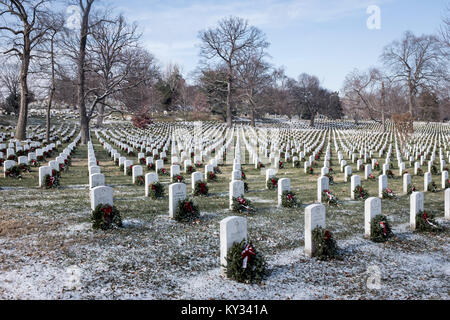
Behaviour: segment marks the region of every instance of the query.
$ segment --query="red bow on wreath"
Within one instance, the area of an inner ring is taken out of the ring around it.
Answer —
[[[104,216],[108,224],[110,223],[110,216],[112,212],[112,210],[111,206],[108,206],[102,209],[102,210],[104,214]]]
[[[244,199],[240,197],[238,197],[237,200],[239,203],[239,204],[243,205],[247,204],[246,203],[245,199]]]
[[[192,212],[193,209],[192,206],[191,202],[187,202],[184,204],[184,208],[186,212]]]
[[[241,254],[241,255],[243,259],[243,269],[246,269],[248,260],[251,255],[255,256],[256,254],[253,247],[249,244],[247,244]]]
[[[327,241],[331,239],[331,234],[327,229],[324,234],[324,239]]]
[[[381,228],[383,228],[383,233],[385,237],[387,234],[386,224],[382,221],[380,223]]]
[[[292,194],[288,194],[287,197],[288,200],[292,200],[293,198]]]

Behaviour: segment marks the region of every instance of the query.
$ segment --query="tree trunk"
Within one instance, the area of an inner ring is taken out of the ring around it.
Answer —
[[[231,128],[232,124],[232,120],[231,103],[231,99],[232,79],[232,72],[231,67],[229,67],[228,72],[227,90],[226,109],[227,127],[230,128]]]
[[[51,60],[51,86],[49,94],[49,100],[47,106],[46,128],[46,140],[49,141],[50,139],[51,114],[51,109],[55,91],[55,69],[54,48],[54,34],[51,40],[51,46],[50,50]]]
[[[49,141],[50,139],[50,135],[51,117],[51,111],[52,103],[54,95],[54,87],[52,87],[50,91],[49,100],[47,106],[46,125],[46,140]]]
[[[383,132],[386,132],[385,112],[385,88],[384,81],[382,82],[381,95],[381,110],[382,118]]]
[[[411,84],[411,80],[408,80],[408,102],[409,112],[414,119],[413,110],[413,88]]]
[[[85,90],[85,66],[86,46],[88,34],[89,15],[92,2],[88,2],[86,7],[82,12],[82,21],[80,31],[80,41],[78,61],[78,68],[77,81],[78,79],[77,101],[79,108],[80,117],[81,137],[81,144],[87,144],[89,140],[89,119],[86,113]]]
[[[314,128],[315,126],[315,120],[316,114],[314,111],[312,114],[311,112],[310,127]]]
[[[20,140],[26,140],[26,131],[28,111],[28,103],[29,101],[28,96],[29,94],[27,82],[28,71],[30,59],[30,49],[29,42],[25,38],[25,46],[23,51],[23,55],[20,74],[20,87],[21,91],[20,106],[18,120],[16,129],[15,134],[15,139]]]
[[[250,102],[250,106],[251,110],[250,114],[251,126],[254,127],[255,127],[255,107],[253,102],[251,100]]]
[[[103,126],[104,117],[104,113],[105,107],[103,103],[100,103],[98,107],[97,125],[98,129],[99,128]]]

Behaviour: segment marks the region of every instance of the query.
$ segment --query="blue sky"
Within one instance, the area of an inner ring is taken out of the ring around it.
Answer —
[[[271,45],[268,50],[271,57],[270,62],[276,66],[283,66],[290,77],[297,77],[300,73],[305,72],[317,75],[326,87],[333,90],[340,90],[346,74],[355,68],[364,69],[373,66],[379,65],[379,56],[384,46],[390,42],[401,37],[403,31],[410,30],[416,34],[433,33],[439,29],[448,0],[368,0],[230,0],[226,1],[218,0],[168,0],[164,1],[148,0],[117,0],[106,2],[113,6],[116,12],[122,12],[129,20],[138,22],[143,33],[143,43],[156,57],[163,66],[169,63],[176,63],[182,66],[186,78],[196,67],[199,60],[198,31],[213,26],[222,18],[231,15],[248,19],[249,23],[256,26],[265,32]],[[377,30],[369,30],[365,24],[370,15],[366,11],[369,5],[377,5],[381,11],[381,28]]]

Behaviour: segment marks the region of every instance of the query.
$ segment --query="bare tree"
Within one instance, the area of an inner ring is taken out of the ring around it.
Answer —
[[[263,106],[263,101],[262,96],[265,90],[268,88],[272,81],[271,67],[264,59],[266,53],[262,50],[252,50],[254,51],[247,50],[241,57],[236,69],[238,74],[237,79],[237,83],[240,94],[240,99],[247,105],[250,110],[250,115],[251,125],[255,127],[255,119],[257,108]]]
[[[310,126],[315,127],[315,118],[320,110],[326,110],[329,104],[330,98],[330,93],[325,89],[320,86],[319,79],[315,76],[304,73],[299,76],[297,81],[290,79],[288,83],[290,94],[290,102],[297,111],[300,117],[307,115],[306,116],[310,117]]]
[[[26,130],[28,114],[29,91],[28,86],[28,78],[30,63],[33,57],[32,53],[36,46],[41,42],[44,35],[47,31],[46,26],[41,23],[43,18],[47,14],[48,10],[47,6],[48,0],[0,0],[0,38],[6,43],[6,48],[2,53],[7,54],[16,55],[21,60],[20,79],[20,107],[18,121],[15,134],[15,138],[19,140],[26,140]]]
[[[423,35],[418,37],[409,31],[405,33],[400,41],[395,41],[384,48],[381,58],[385,65],[391,72],[391,76],[393,80],[401,81],[407,89],[409,111],[414,118],[415,99],[421,88],[435,86],[443,79],[446,79],[447,67],[443,60],[441,43],[434,35]]]
[[[137,31],[137,24],[129,25],[121,14],[120,15],[115,18],[110,18],[95,25],[91,30],[92,36],[90,40],[87,44],[87,52],[90,57],[90,65],[96,84],[86,92],[86,96],[90,103],[88,110],[88,116],[91,118],[96,107],[98,107],[97,126],[102,126],[108,98],[119,91],[124,89],[131,84],[125,80],[131,76],[136,77],[137,75],[132,75],[128,72],[137,70],[131,63],[135,63],[142,64],[129,54],[132,49],[136,49],[141,36]],[[133,83],[134,86],[140,83]],[[113,106],[109,105],[110,109]]]
[[[200,32],[199,37],[202,42],[200,55],[207,60],[216,60],[226,65],[227,75],[226,81],[227,85],[226,112],[227,126],[232,127],[232,93],[235,68],[240,64],[239,56],[246,51],[251,51],[268,47],[269,45],[264,34],[260,30],[253,26],[249,26],[247,21],[238,17],[230,17],[220,20],[217,27],[208,29]]]
[[[47,32],[43,37],[41,45],[36,48],[38,56],[39,73],[44,77],[47,78],[48,83],[47,85],[48,89],[46,112],[46,137],[47,141],[50,139],[51,111],[54,100],[56,89],[56,77],[58,65],[57,58],[61,53],[58,47],[59,45],[59,37],[62,33],[65,21],[62,13],[55,13],[52,15],[45,18],[43,24],[46,26]]]
[[[19,110],[20,105],[20,101],[16,105],[16,99],[20,98],[20,62],[7,62],[2,58],[2,68],[0,68],[0,86],[4,88],[4,92],[6,95],[6,101],[2,105],[5,111],[17,113]]]

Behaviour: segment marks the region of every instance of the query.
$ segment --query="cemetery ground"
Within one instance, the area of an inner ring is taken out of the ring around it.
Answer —
[[[342,203],[337,207],[326,206],[327,227],[333,234],[341,251],[341,258],[323,262],[304,255],[304,208],[316,201],[320,168],[315,168],[315,175],[305,175],[303,168],[293,168],[290,162],[277,172],[277,178],[290,177],[292,190],[303,203],[299,208],[277,208],[277,191],[266,190],[264,172],[254,169],[254,165],[242,164],[249,188],[246,198],[252,201],[257,211],[252,215],[244,215],[248,220],[248,234],[251,241],[266,258],[271,273],[262,285],[241,284],[222,277],[219,262],[219,224],[222,219],[235,214],[228,210],[229,202],[228,193],[232,164],[220,166],[222,171],[217,182],[208,182],[210,197],[193,197],[201,212],[201,218],[193,223],[178,223],[168,217],[168,196],[169,176],[159,176],[165,188],[165,197],[161,201],[144,197],[144,186],[132,185],[130,176],[124,176],[92,133],[95,154],[108,185],[114,188],[114,204],[120,211],[124,224],[123,228],[107,231],[92,230],[88,180],[87,147],[80,145],[74,153],[69,171],[62,174],[61,188],[45,190],[38,188],[38,170],[25,174],[23,180],[8,180],[0,176],[0,299],[449,299],[450,251],[448,240],[450,223],[444,219],[444,192],[440,189],[437,193],[425,192],[425,209],[437,212],[437,221],[446,227],[446,232],[434,234],[412,232],[409,227],[409,196],[402,194],[402,180],[395,165],[396,178],[389,180],[389,186],[399,197],[393,200],[382,200],[382,211],[391,221],[396,238],[388,243],[374,243],[364,238],[364,201],[350,200],[350,182],[344,182],[344,174],[340,172],[336,153],[333,149],[331,166],[334,170],[335,183],[329,187]],[[361,175],[362,184],[373,197],[378,195],[378,181],[365,181],[363,172],[356,173],[356,164],[350,163],[354,173]],[[381,288],[368,287],[374,268],[380,272]],[[422,191],[423,177],[412,176],[412,183]],[[187,185],[187,194],[191,193],[190,175],[184,174]],[[75,286],[71,281],[74,272],[79,274],[80,281]],[[433,181],[439,184],[441,176],[433,176]]]

